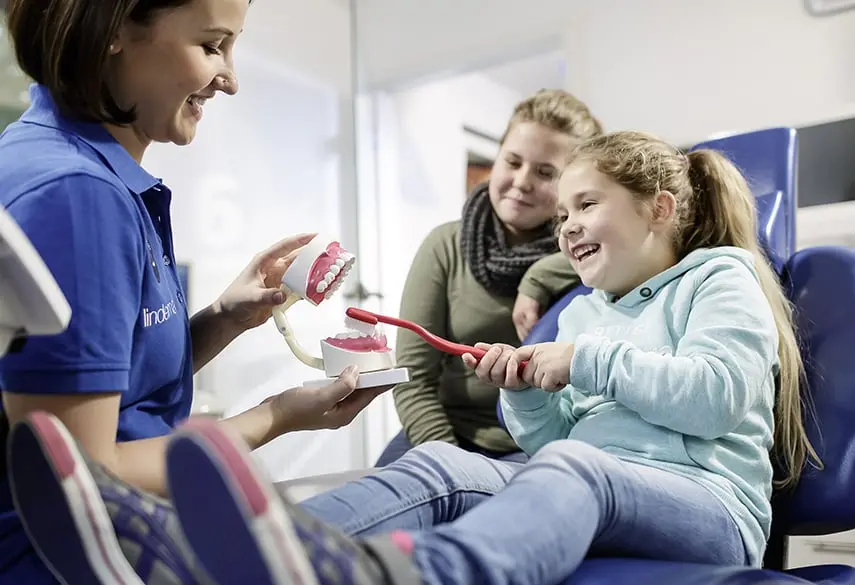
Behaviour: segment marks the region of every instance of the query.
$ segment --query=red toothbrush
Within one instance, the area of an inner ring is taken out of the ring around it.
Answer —
[[[419,335],[435,348],[446,353],[453,355],[461,356],[468,352],[479,361],[486,353],[485,351],[471,346],[452,342],[431,333],[422,326],[407,320],[386,316],[355,307],[350,307],[346,309],[346,316],[359,321],[373,325],[382,323],[407,329]],[[520,376],[528,361],[522,361],[519,367]]]

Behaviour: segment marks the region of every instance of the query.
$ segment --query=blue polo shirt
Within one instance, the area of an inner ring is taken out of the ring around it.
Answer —
[[[127,441],[164,435],[189,414],[192,396],[192,366],[189,319],[175,264],[170,216],[171,193],[167,187],[144,170],[101,125],[72,121],[60,115],[47,89],[36,84],[30,90],[31,108],[0,135],[0,202],[15,219],[41,255],[70,303],[72,314],[68,329],[59,335],[29,338],[20,352],[0,358],[0,389],[6,392],[45,394],[121,392],[117,441]],[[37,584],[54,582],[31,548],[13,508],[7,479],[0,479],[0,583]]]

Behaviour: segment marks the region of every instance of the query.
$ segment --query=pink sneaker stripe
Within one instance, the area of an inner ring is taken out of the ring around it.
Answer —
[[[412,555],[414,548],[414,544],[411,534],[401,531],[390,532],[389,537],[393,544],[400,548],[402,552],[408,555]]]
[[[52,416],[42,412],[33,412],[28,417],[38,436],[42,439],[51,461],[60,475],[60,479],[64,480],[74,474],[76,462],[64,438],[57,429]]]
[[[48,453],[48,456],[60,475],[60,481],[71,478],[83,496],[87,519],[94,527],[97,523],[96,516],[92,501],[93,497],[100,499],[100,494],[93,494],[87,490],[84,483],[76,473],[76,463],[72,450],[75,446],[69,446],[65,438],[55,425],[60,424],[53,416],[43,412],[32,412],[28,417],[38,436],[43,440]],[[112,562],[101,532],[95,529],[98,551],[101,558],[118,585],[125,584],[122,573]]]
[[[195,430],[204,437],[217,452],[220,457],[228,467],[232,475],[238,483],[239,487],[251,510],[253,516],[258,517],[267,513],[269,504],[268,498],[262,486],[256,479],[253,471],[247,464],[243,456],[225,435],[216,422],[206,419],[197,419],[192,422],[188,422],[186,426]]]

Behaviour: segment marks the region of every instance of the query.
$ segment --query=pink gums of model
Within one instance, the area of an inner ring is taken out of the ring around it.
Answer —
[[[304,270],[304,263],[312,258],[312,254],[301,254],[288,271],[283,279],[284,284],[290,289],[301,294],[314,305],[318,305],[335,293],[344,281],[355,261],[355,256],[342,248],[339,242],[331,241],[317,254],[308,270]],[[293,275],[297,282],[290,282],[289,275]],[[305,256],[306,260],[300,264],[299,260]]]

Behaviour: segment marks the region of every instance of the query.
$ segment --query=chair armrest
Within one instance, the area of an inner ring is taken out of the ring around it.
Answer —
[[[318,475],[279,482],[274,485],[279,494],[286,495],[293,501],[299,502],[326,491],[343,485],[348,482],[357,480],[375,471],[373,468]]]

